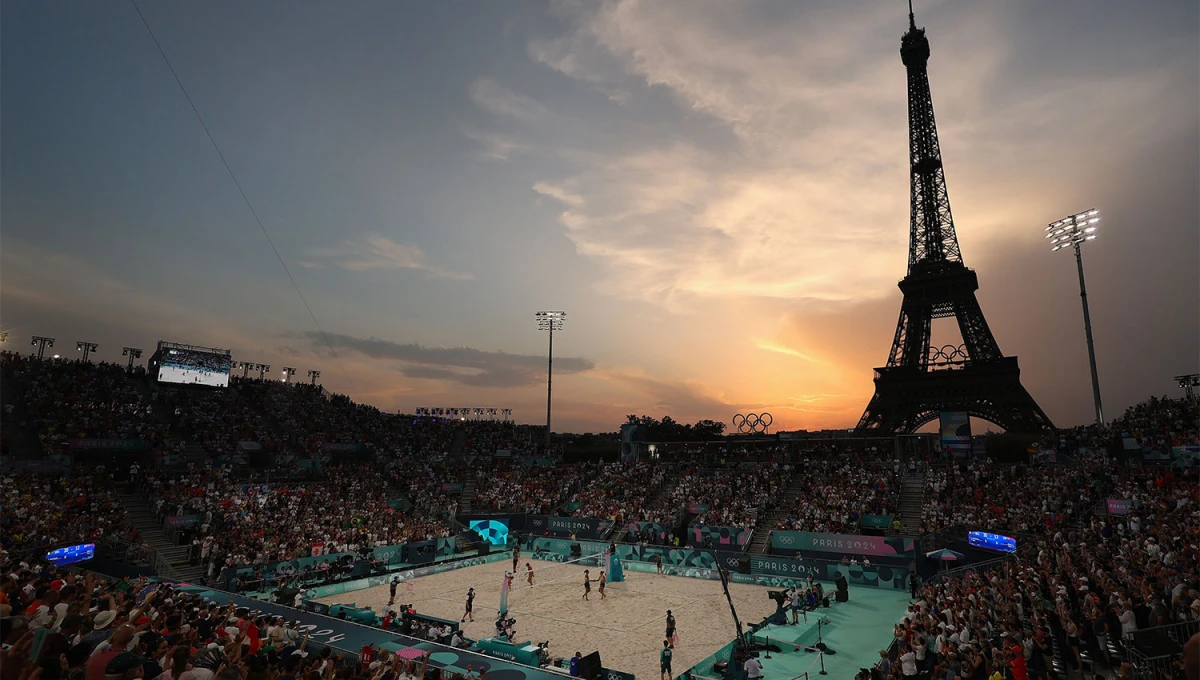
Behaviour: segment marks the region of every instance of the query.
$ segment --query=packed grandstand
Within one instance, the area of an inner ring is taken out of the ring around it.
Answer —
[[[1106,425],[1062,430],[1034,443],[1027,460],[947,459],[928,455],[907,459],[852,440],[765,439],[750,443],[754,456],[701,455],[705,446],[730,451],[728,443],[676,445],[686,452],[671,461],[616,459],[570,461],[538,448],[539,437],[508,422],[425,418],[388,414],[310,385],[236,378],[226,390],[156,384],[141,370],[75,361],[45,360],[5,352],[2,359],[4,418],[0,423],[4,460],[0,603],[7,678],[32,680],[34,670],[13,662],[28,657],[42,678],[205,680],[332,677],[383,680],[418,677],[428,669],[398,653],[305,648],[306,641],[289,621],[160,586],[174,575],[210,589],[266,597],[349,578],[361,560],[369,573],[387,573],[375,549],[458,538],[458,551],[473,547],[464,519],[489,515],[555,517],[602,521],[599,540],[643,546],[664,545],[769,554],[777,532],[913,537],[925,552],[954,544],[968,528],[1018,537],[1018,554],[972,569],[913,572],[911,605],[870,673],[883,678],[1049,678],[1085,671],[1119,677],[1183,677],[1183,654],[1152,660],[1133,646],[1138,631],[1159,630],[1178,647],[1200,626],[1200,491],[1194,459],[1169,453],[1200,445],[1200,411],[1194,401],[1152,397]],[[47,564],[45,556],[54,547],[96,543],[97,554],[136,565],[151,581]],[[352,558],[282,575],[269,565],[321,554]],[[554,530],[547,521],[543,534],[578,539],[573,529]],[[850,550],[837,559],[868,563],[872,556]]]

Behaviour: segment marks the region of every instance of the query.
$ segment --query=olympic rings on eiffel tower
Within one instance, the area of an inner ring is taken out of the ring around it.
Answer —
[[[745,434],[752,433],[764,433],[773,422],[773,418],[771,414],[765,412],[760,415],[752,413],[746,414],[737,414],[733,417],[732,422],[733,426],[741,433]]]

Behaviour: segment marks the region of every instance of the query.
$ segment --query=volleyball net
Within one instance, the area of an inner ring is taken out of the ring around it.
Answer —
[[[522,592],[534,589],[540,589],[557,584],[576,585],[582,587],[584,578],[583,570],[589,571],[587,578],[594,582],[600,578],[600,572],[608,569],[610,555],[606,552],[595,553],[548,565],[536,567],[533,571],[533,584],[529,583],[528,570],[521,565],[516,573],[506,573],[501,584],[501,611],[507,611],[510,595],[519,599]]]

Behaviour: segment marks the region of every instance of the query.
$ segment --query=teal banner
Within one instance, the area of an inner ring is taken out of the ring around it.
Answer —
[[[886,529],[891,525],[892,515],[872,515],[868,514],[863,516],[861,523],[861,528]]]
[[[322,447],[324,452],[329,453],[360,453],[366,450],[365,445],[360,443],[325,443]]]
[[[616,547],[623,569],[632,572],[657,572],[655,557],[661,558],[666,574],[713,580],[718,580],[717,561],[726,571],[730,581],[779,588],[802,586],[808,578],[832,582],[838,574],[844,574],[851,584],[903,590],[906,586],[907,569],[900,567],[878,566],[866,568],[829,561],[756,556],[751,557],[751,575],[737,572],[746,556],[735,552],[682,549],[654,546],[640,546],[624,544]],[[535,559],[562,562],[571,560],[571,541],[567,539],[526,538],[525,549],[531,551]],[[578,541],[583,556],[605,554],[610,544],[598,541]]]
[[[412,505],[405,499],[394,499],[386,502],[387,508],[403,511],[408,510]]]

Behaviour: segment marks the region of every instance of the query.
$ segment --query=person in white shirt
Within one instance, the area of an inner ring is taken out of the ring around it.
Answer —
[[[906,648],[905,652],[899,658],[901,665],[902,674],[906,677],[916,677],[917,671],[916,655],[911,648]]]
[[[747,659],[743,665],[744,670],[747,675],[747,680],[756,680],[761,679],[762,675],[761,673],[762,669],[761,665],[755,657],[752,656]]]

